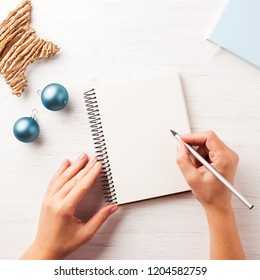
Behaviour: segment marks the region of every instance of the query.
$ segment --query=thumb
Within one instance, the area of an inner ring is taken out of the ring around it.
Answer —
[[[118,210],[118,206],[114,204],[115,205],[108,205],[101,208],[83,227],[82,230],[83,237],[82,237],[84,241],[85,242],[89,241],[95,234],[102,225],[108,218],[109,216]]]
[[[176,161],[184,177],[188,184],[190,184],[197,180],[198,176],[199,176],[198,172],[191,159],[190,154],[187,148],[182,142],[178,142],[177,147],[177,154]]]

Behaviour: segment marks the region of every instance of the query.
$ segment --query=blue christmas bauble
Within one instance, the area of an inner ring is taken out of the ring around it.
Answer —
[[[32,142],[38,138],[40,131],[40,129],[38,123],[31,117],[23,117],[16,121],[13,128],[13,132],[16,138],[20,141],[25,143],[29,143]]]
[[[41,94],[41,99],[44,106],[48,109],[52,111],[58,111],[62,109],[67,105],[69,98],[68,92],[67,91],[65,87],[61,85],[56,83],[52,83],[52,84],[47,85],[43,90]]]

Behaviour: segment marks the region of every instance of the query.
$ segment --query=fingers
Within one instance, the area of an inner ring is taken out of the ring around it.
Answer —
[[[86,242],[90,240],[95,234],[98,230],[111,214],[112,214],[118,210],[118,206],[116,205],[107,205],[102,208],[86,223],[83,227],[81,232],[80,232],[83,242]]]
[[[196,150],[204,159],[210,163],[211,163],[211,160],[209,158],[209,154],[208,149],[204,146],[199,146]],[[198,168],[202,166],[202,165],[193,155],[192,157],[192,161],[195,167]]]
[[[57,171],[54,175],[50,182],[47,190],[47,194],[51,194],[51,193],[53,189],[53,185],[57,179],[71,164],[69,160],[68,159],[64,159],[64,160],[61,165]]]
[[[193,163],[191,159],[190,154],[188,150],[185,145],[181,142],[179,142],[177,148],[178,151],[176,161],[187,182],[189,184],[194,181],[196,181],[199,175],[196,168]]]
[[[238,162],[238,158],[237,154],[233,152],[230,148],[226,146],[218,136],[212,131],[207,131],[209,132],[205,132],[189,135],[181,135],[181,139],[185,142],[191,145],[198,146],[197,151],[200,155],[204,158],[218,171],[222,174],[225,174],[226,177],[233,177],[231,170],[235,170]],[[196,183],[197,185],[201,182],[202,178],[200,175],[202,175],[208,172],[205,168],[201,167],[201,164],[193,157],[188,153],[187,149],[182,150],[182,151],[178,153],[177,162],[185,178],[189,185]],[[182,143],[182,147],[187,148]],[[197,169],[196,173],[193,168]]]
[[[197,133],[193,134],[189,134],[181,135],[181,139],[185,142],[191,145],[196,146],[203,146],[205,145],[209,151],[209,152],[214,151],[221,151],[227,147],[213,131],[207,131],[205,132]]]
[[[54,175],[51,181],[52,182],[53,182],[67,169],[70,165],[71,164],[69,160],[68,159],[64,159],[64,160],[61,165],[57,171]]]
[[[82,180],[87,173],[91,170],[97,161],[97,158],[95,157],[93,157],[81,171],[79,171],[77,175],[76,175],[70,180],[61,188],[57,194],[59,196],[62,198],[64,198],[71,190],[71,189],[75,187],[80,180]]]
[[[71,190],[64,199],[65,204],[67,204],[71,211],[75,211],[77,205],[82,199],[85,195],[88,189],[92,186],[99,174],[102,168],[102,166],[100,162],[96,162],[89,170],[80,181],[77,182],[77,183]]]
[[[50,185],[50,194],[52,195],[56,193],[71,179],[87,164],[88,160],[88,158],[86,154],[84,152],[78,159],[69,166],[66,166],[65,164],[64,168],[61,168],[61,170],[57,172],[57,176],[55,176],[54,180],[51,181]],[[65,166],[67,167],[65,170]]]
[[[70,212],[74,212],[77,206],[80,201],[85,195],[87,191],[92,185],[98,176],[103,166],[98,162],[96,157],[93,157],[88,163],[88,157],[84,152],[75,162],[71,164],[68,160],[65,160],[59,169],[54,176],[50,184],[49,189],[48,195],[55,196],[60,199],[64,199],[63,203]]]

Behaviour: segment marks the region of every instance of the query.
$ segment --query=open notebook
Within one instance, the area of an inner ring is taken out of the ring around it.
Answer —
[[[171,194],[189,190],[189,189],[176,163],[176,142],[170,131],[171,128],[181,133],[190,133],[190,127],[179,75],[175,73],[168,74],[101,87],[97,87],[84,93],[87,111],[91,128],[97,156],[102,163],[103,167],[101,178],[107,202],[122,204]]]
[[[217,23],[210,36],[209,35],[209,40],[219,45],[240,57],[257,66],[260,67],[260,0],[230,0],[223,13]]]

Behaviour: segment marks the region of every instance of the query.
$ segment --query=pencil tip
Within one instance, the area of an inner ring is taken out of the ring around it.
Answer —
[[[170,129],[170,130],[174,136],[177,134],[176,132]]]

